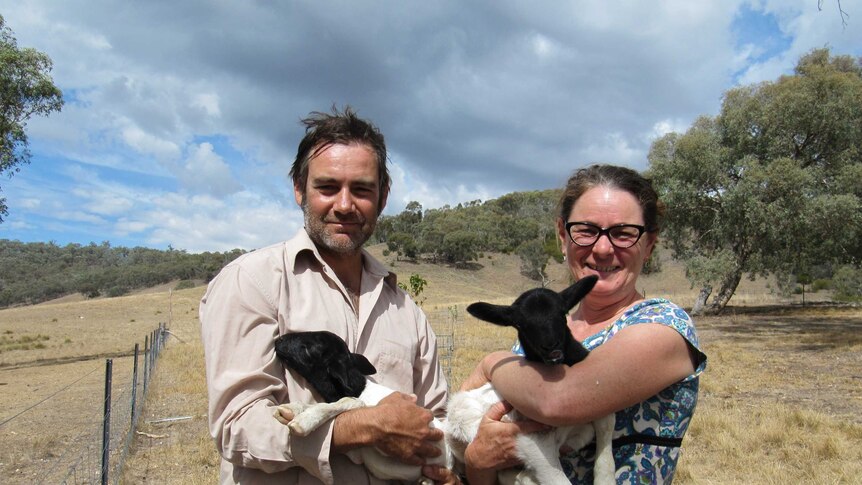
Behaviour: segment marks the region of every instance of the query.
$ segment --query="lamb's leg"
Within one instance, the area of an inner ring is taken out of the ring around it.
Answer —
[[[522,484],[567,485],[571,483],[561,469],[559,458],[559,447],[554,431],[525,434],[519,436],[516,443],[518,455],[524,463],[526,470],[518,475],[515,483]]]
[[[294,411],[294,418],[287,424],[291,431],[299,436],[306,436],[323,424],[347,410],[359,408],[366,405],[357,398],[346,397],[334,403],[318,403],[310,405],[306,405],[298,404],[303,407],[298,413]],[[297,405],[293,403],[281,404],[278,408],[282,408],[293,411]],[[276,414],[282,414],[278,410]]]
[[[596,457],[594,467],[594,485],[612,485],[616,483],[615,476],[616,471],[613,453],[612,444],[613,433],[615,425],[615,413],[610,414],[593,422],[596,436]]]
[[[310,404],[298,403],[286,403],[277,406],[274,415],[277,420],[287,426],[294,417],[300,414]]]

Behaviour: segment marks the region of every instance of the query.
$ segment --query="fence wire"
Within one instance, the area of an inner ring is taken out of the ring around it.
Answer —
[[[33,470],[22,483],[49,484],[76,484],[119,483],[122,468],[129,454],[149,384],[159,356],[170,334],[162,323],[147,337],[145,347],[133,356],[110,359],[116,365],[98,366],[52,394],[1,422],[0,429],[9,423],[25,427],[44,425],[46,435],[53,434],[50,453],[34,461]],[[438,356],[447,380],[451,380],[452,365],[456,345],[456,330],[463,319],[457,306],[425,312],[437,337]],[[80,392],[93,396],[91,408],[77,416],[63,416],[63,393]],[[106,404],[104,386],[99,390],[98,372],[101,368],[112,375],[101,375],[101,383],[110,380],[110,399]],[[108,409],[109,440],[104,441],[105,409]],[[103,473],[103,454],[109,458]],[[50,429],[62,426],[68,429]]]
[[[37,426],[44,427],[44,441],[50,445],[42,456],[33,460],[32,470],[26,470],[26,478],[19,483],[54,484],[96,484],[119,483],[122,468],[129,453],[150,379],[155,369],[159,354],[165,345],[168,333],[163,323],[147,337],[144,350],[139,352],[136,345],[136,356],[107,359],[104,366],[97,367],[54,393],[0,423],[0,427],[10,426],[11,430]],[[78,416],[64,415],[63,395],[76,392],[92,396],[91,407]],[[96,378],[98,368],[105,369],[100,390]],[[18,454],[25,455],[29,452],[23,447]]]

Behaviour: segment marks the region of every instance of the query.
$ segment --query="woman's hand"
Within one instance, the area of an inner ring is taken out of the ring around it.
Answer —
[[[530,420],[511,422],[504,421],[504,416],[513,409],[507,402],[499,402],[490,408],[481,421],[477,435],[466,449],[465,454],[468,481],[472,485],[496,482],[496,470],[513,467],[522,464],[516,453],[516,439],[519,434],[547,430],[549,426]]]

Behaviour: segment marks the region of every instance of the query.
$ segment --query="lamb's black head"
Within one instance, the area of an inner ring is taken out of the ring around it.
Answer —
[[[286,367],[290,368],[306,379],[310,385],[314,387],[326,402],[334,402],[346,396],[359,397],[366,385],[365,375],[376,374],[376,369],[363,355],[350,352],[344,341],[336,335],[327,331],[313,331],[287,334],[276,339],[275,344],[276,353]]]
[[[531,289],[519,296],[512,305],[497,305],[481,302],[469,305],[466,310],[476,318],[499,325],[516,327],[518,333],[518,337],[528,360],[550,364],[565,364],[570,366],[586,358],[588,351],[572,337],[567,325],[567,314],[594,286],[598,278],[594,275],[583,278],[559,293],[543,288]]]

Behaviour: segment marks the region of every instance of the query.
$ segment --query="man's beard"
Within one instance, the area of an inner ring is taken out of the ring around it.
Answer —
[[[315,217],[311,212],[305,199],[301,203],[303,211],[305,228],[310,238],[320,249],[343,256],[348,256],[358,253],[364,244],[371,236],[376,226],[376,218],[362,221],[358,216],[350,219],[344,219],[343,222],[362,222],[361,230],[357,233],[334,235],[327,231],[328,225],[325,220],[328,215],[321,218]]]

